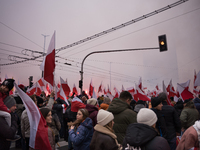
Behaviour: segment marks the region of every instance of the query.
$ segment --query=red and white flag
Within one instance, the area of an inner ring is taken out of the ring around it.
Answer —
[[[92,78],[89,86],[89,94],[92,98],[93,93],[93,89]]]
[[[101,92],[102,92],[102,81],[98,89],[98,93]]]
[[[67,83],[60,77],[60,81],[61,85],[60,90],[60,96],[62,96],[67,104],[69,105],[69,104],[67,100],[67,95],[68,97],[71,91]]]
[[[108,84],[108,86],[107,95],[108,93],[112,95],[110,89]]]
[[[151,99],[145,95],[145,94],[140,88],[138,85],[135,85],[136,87],[137,96],[139,100],[147,101],[151,101]]]
[[[75,95],[78,95],[78,92],[74,83],[73,89],[73,93],[75,93]]]
[[[79,112],[77,111],[81,108],[85,108],[86,105],[77,97],[74,97],[72,100],[71,107],[71,111],[74,112]]]
[[[167,97],[167,104],[171,106],[173,106],[173,105],[170,100],[168,95],[166,87],[164,83],[164,80],[163,83],[163,92],[166,93]]]
[[[44,80],[45,80],[53,86],[54,86],[54,77],[55,61],[55,31],[51,39],[47,52],[46,56],[45,56],[43,61],[40,67],[41,70],[44,71]]]
[[[24,104],[27,111],[28,116],[30,124],[30,131],[29,146],[34,149],[46,150],[50,150],[52,149],[48,138],[48,127],[44,118],[41,113],[39,109],[30,97],[26,94],[18,87],[16,83],[14,84],[17,91]]]
[[[118,98],[119,98],[120,94],[119,90],[115,87],[114,88],[115,94],[113,98],[113,99]]]
[[[122,86],[122,92],[125,91],[123,84]]]
[[[40,96],[41,92],[42,92],[40,87],[37,82],[31,87],[31,88],[26,91],[26,92],[29,96],[35,94],[38,96]]]
[[[169,93],[169,97],[174,97],[176,94],[175,90],[172,84],[172,79],[171,79],[169,84],[167,88],[167,92]]]
[[[177,90],[180,96],[183,100],[189,99],[193,99],[193,95],[189,90],[187,87],[180,86],[182,85],[178,83],[177,84]]]
[[[95,93],[95,88],[93,86],[93,91],[92,98],[93,98],[97,99],[96,92]]]

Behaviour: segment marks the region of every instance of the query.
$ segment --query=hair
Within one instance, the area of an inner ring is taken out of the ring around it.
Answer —
[[[158,97],[162,102],[167,100],[167,94],[165,92],[161,92],[158,96]]]
[[[34,94],[29,97],[35,102],[36,94]],[[36,100],[37,102],[37,99]]]
[[[107,97],[104,97],[103,103],[104,103],[109,105],[111,101],[111,99]]]
[[[193,101],[190,101],[184,104],[187,104],[183,107],[186,108],[186,107],[189,108],[196,108]]]
[[[132,96],[128,91],[124,91],[120,93],[119,99],[123,100],[121,101],[126,101],[128,99],[132,100]]]
[[[111,131],[113,134],[114,132],[114,131],[112,127],[112,121],[109,122],[109,123],[104,126],[105,127]]]
[[[73,125],[77,127],[78,125],[79,127],[80,123],[88,117],[89,117],[89,113],[87,109],[82,108],[78,110],[79,112],[80,110],[83,115],[83,119],[81,120],[77,120],[77,119],[73,122],[69,122],[68,124],[69,128]]]
[[[40,109],[41,113],[45,119],[46,119],[46,118],[48,114],[51,110],[47,108],[42,108]]]

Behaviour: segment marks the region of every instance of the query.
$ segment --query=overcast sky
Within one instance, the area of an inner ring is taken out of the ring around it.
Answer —
[[[83,59],[88,53],[99,50],[129,49],[142,48],[151,48],[158,47],[158,35],[167,34],[168,51],[160,53],[158,49],[150,50],[115,53],[93,54],[87,58],[84,64],[83,88],[88,89],[91,78],[96,90],[102,81],[105,87],[111,84],[112,90],[115,86],[121,91],[122,85],[126,88],[135,86],[141,76],[144,86],[151,90],[158,84],[161,89],[163,79],[166,87],[171,79],[174,86],[178,83],[185,82],[190,79],[191,80],[190,87],[193,87],[194,71],[200,71],[200,0],[191,0],[163,12],[100,37],[67,49],[62,50],[56,54],[57,58],[55,73],[55,81],[58,82],[60,77],[67,81],[72,89],[74,82],[77,88],[80,77],[81,63]],[[179,0],[169,0],[165,1],[161,0],[100,0],[62,0],[58,1],[52,0],[45,0],[41,1],[37,0],[32,1],[20,0],[14,1],[0,0],[0,7],[0,76],[3,80],[6,75],[13,78],[18,82],[27,85],[29,76],[33,76],[34,83],[41,77],[41,71],[39,67],[41,63],[42,58],[13,65],[2,65],[12,62],[8,56],[13,55],[25,58],[32,58],[31,53],[26,53],[31,56],[22,55],[22,50],[27,49],[43,52],[44,44],[44,35],[47,35],[45,45],[45,49],[47,50],[53,32],[56,31],[56,50],[73,43],[137,18],[178,1]],[[16,61],[25,60],[16,57]],[[68,62],[71,66],[63,64]],[[34,56],[39,56],[35,52]]]

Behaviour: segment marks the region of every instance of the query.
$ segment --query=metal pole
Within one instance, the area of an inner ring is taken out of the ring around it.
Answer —
[[[43,54],[43,58],[44,60],[45,52],[45,45],[46,37],[50,35],[46,35],[42,34],[40,35],[44,36],[44,43]],[[42,71],[42,78],[44,75],[44,71]]]
[[[83,84],[83,67],[84,62],[88,56],[89,56],[96,53],[105,53],[116,52],[131,51],[146,50],[159,49],[159,47],[154,47],[156,48],[145,48],[131,49],[125,49],[115,50],[111,50],[97,51],[92,52],[86,55],[82,61],[80,74],[81,76],[81,80]],[[84,85],[82,85],[80,89],[81,91],[82,94],[82,86]]]

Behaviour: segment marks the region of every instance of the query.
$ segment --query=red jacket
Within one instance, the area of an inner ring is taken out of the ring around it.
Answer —
[[[11,112],[6,106],[4,103],[4,99],[8,96],[7,95],[0,92],[0,109],[1,111],[5,111],[9,113]]]

